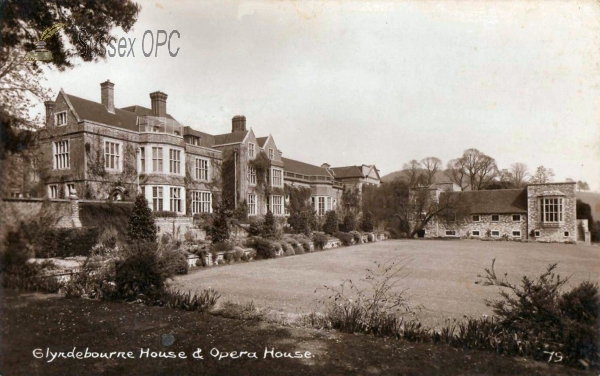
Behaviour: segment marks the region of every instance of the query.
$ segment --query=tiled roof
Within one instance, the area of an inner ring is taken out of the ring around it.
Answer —
[[[346,166],[344,167],[332,167],[331,169],[334,173],[336,179],[351,178],[363,178],[364,176],[361,166]]]
[[[201,138],[200,139],[200,146],[207,147],[211,147],[215,144],[215,140],[213,135],[208,134],[194,129],[188,126],[184,126],[184,136],[186,135],[190,135]]]
[[[523,213],[527,212],[527,189],[507,189],[505,190],[484,190],[474,191],[452,192],[442,192],[439,196],[450,195],[459,195],[472,214],[500,214]]]
[[[128,111],[115,108],[115,113],[113,114],[109,112],[103,104],[95,102],[68,94],[65,94],[78,116],[82,119],[117,127],[134,131],[138,131],[137,116],[133,113]]]
[[[284,165],[284,171],[289,172],[296,173],[311,176],[330,176],[326,169],[321,167],[298,161],[286,158],[282,158]]]
[[[248,132],[249,131],[237,131],[239,132],[235,132],[217,135],[213,136],[214,138],[214,145],[221,145],[235,143],[241,143],[245,138]]]
[[[137,105],[133,105],[135,106],[130,106],[122,108],[120,109],[122,110],[134,113],[138,116],[156,116],[152,110],[152,109]],[[175,120],[169,113],[165,116],[170,119]]]
[[[256,138],[258,144],[261,148],[263,147],[265,143],[268,138],[268,136],[266,137],[262,137]]]

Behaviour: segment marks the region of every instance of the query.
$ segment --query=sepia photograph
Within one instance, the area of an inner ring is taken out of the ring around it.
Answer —
[[[331,0],[0,0],[0,376],[93,375],[574,375],[600,375],[600,2],[596,0]]]

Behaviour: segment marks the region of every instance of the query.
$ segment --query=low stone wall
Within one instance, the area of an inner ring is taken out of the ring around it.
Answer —
[[[194,225],[192,217],[168,217],[164,218],[160,218],[155,218],[155,223],[157,226],[157,235],[159,240],[164,234],[169,234],[174,238],[182,241],[185,240],[185,234],[189,233],[193,240],[206,240],[206,233],[204,230],[196,228]]]
[[[6,198],[2,200],[2,209],[3,227],[12,224],[16,225],[20,222],[30,222],[37,218],[46,217],[50,218],[55,227],[61,227],[65,228],[76,227],[82,227],[79,218],[78,204],[77,200],[59,199],[23,198]]]

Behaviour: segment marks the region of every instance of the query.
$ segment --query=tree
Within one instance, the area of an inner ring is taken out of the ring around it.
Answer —
[[[516,188],[520,188],[524,187],[527,181],[527,178],[529,174],[527,165],[523,163],[518,162],[511,165],[510,171],[512,178],[513,183]]]
[[[263,227],[263,237],[267,239],[275,239],[277,236],[277,229],[274,216],[272,212],[270,210],[266,212],[264,224]]]
[[[366,211],[363,215],[361,222],[361,229],[366,232],[372,232],[374,228],[373,220],[372,219],[372,215],[370,211]]]
[[[435,157],[427,157],[420,161],[422,165],[425,169],[424,175],[425,183],[430,186],[434,181],[435,174],[441,169],[442,162],[439,158]]]
[[[445,172],[449,179],[460,187],[461,191],[463,191],[470,185],[466,178],[467,174],[462,162],[461,158],[457,158],[459,159],[454,159],[448,162],[446,171]]]
[[[289,185],[285,185],[285,193],[289,196],[289,200],[286,204],[286,208],[290,214],[287,221],[290,226],[295,233],[304,234],[307,236],[311,235],[312,231],[316,229],[316,218],[314,210],[311,204],[310,199],[312,193],[310,188],[304,187],[296,187]]]
[[[338,217],[336,211],[332,210],[329,210],[325,215],[325,222],[323,226],[323,231],[327,234],[332,235],[338,231]]]
[[[363,213],[371,215],[374,222],[380,223],[384,223],[386,230],[390,231],[393,237],[398,238],[407,236],[410,231],[410,225],[408,221],[408,208],[409,186],[408,182],[400,178],[393,181],[384,183],[379,186],[364,186],[362,197],[362,209]]]
[[[414,159],[403,165],[403,169],[407,177],[410,186],[415,186],[424,183],[424,176],[422,172],[422,164],[418,161]]]
[[[498,171],[495,160],[489,156],[476,149],[466,149],[464,152],[462,157],[458,159],[460,166],[461,164],[469,181],[470,190],[480,190],[484,189],[496,178]]]
[[[582,181],[578,181],[577,184],[577,189],[580,191],[589,191],[589,184],[586,182]]]
[[[348,232],[356,230],[357,224],[356,217],[354,213],[352,212],[348,212],[344,217],[344,222],[343,220],[345,231]]]
[[[148,202],[143,194],[139,194],[136,198],[132,212],[130,216],[127,230],[127,234],[130,241],[135,242],[156,242],[157,230],[152,212]]]
[[[212,224],[213,225],[208,228],[208,232],[211,237],[212,244],[223,242],[229,240],[230,234],[230,220],[233,216],[233,212],[229,203],[227,199],[223,197],[219,204],[215,205],[214,210],[214,220]]]
[[[351,187],[344,189],[341,198],[343,205],[345,211],[350,212],[356,213],[360,207],[360,203],[361,195],[358,187]]]
[[[552,169],[548,169],[541,165],[537,167],[536,171],[530,180],[530,183],[535,184],[542,184],[549,183],[553,181],[554,173]]]
[[[436,218],[443,220],[451,220],[453,222],[460,221],[468,212],[466,205],[463,205],[463,199],[464,195],[459,192],[442,192],[432,189],[417,189],[410,192],[409,202],[405,211],[406,221],[408,222],[410,231],[407,233],[409,238],[414,238],[417,234],[425,229],[429,222]]]

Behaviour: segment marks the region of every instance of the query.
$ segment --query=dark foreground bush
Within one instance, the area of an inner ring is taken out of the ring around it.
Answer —
[[[213,307],[217,302],[220,296],[217,292],[212,289],[206,289],[199,293],[194,294],[190,291],[186,293],[175,289],[163,289],[151,297],[147,302],[151,305],[163,306],[176,309],[180,309],[188,311],[198,311],[203,312]]]
[[[159,263],[165,277],[170,278],[176,275],[181,275],[188,274],[189,269],[189,265],[187,260],[187,256],[183,254],[183,252],[176,250],[163,250],[160,257]]]
[[[48,228],[43,235],[41,247],[36,247],[36,257],[41,258],[63,257],[84,256],[88,256],[93,246],[98,243],[99,233],[99,229],[95,227],[90,228]]]
[[[123,259],[115,262],[116,278],[116,291],[118,298],[126,300],[135,300],[139,298],[140,294],[144,296],[152,296],[160,291],[163,287],[166,276],[164,271],[161,267],[161,265],[156,243],[140,243],[131,246],[127,253],[129,255]]]
[[[267,259],[276,257],[280,247],[279,243],[271,240],[265,239],[258,237],[247,238],[246,245],[247,246],[255,249],[257,253],[257,259]]]
[[[328,236],[323,233],[318,232],[314,232],[313,237],[314,248],[322,250],[328,242]]]
[[[353,245],[354,237],[351,233],[340,232],[338,232],[334,234],[334,237],[338,238],[342,243],[345,246]]]

